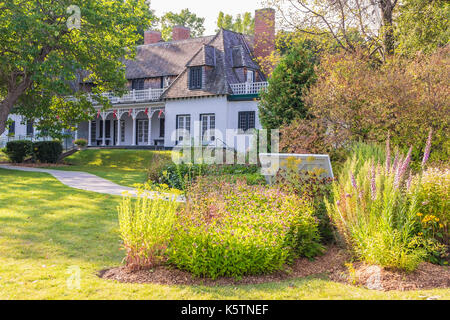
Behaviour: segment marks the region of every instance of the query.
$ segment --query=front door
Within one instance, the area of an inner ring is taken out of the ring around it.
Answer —
[[[139,145],[148,144],[148,139],[149,121],[147,120],[137,120],[137,140]]]

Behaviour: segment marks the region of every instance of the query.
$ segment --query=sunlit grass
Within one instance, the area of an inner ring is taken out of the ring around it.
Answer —
[[[442,299],[450,299],[450,289],[440,290],[382,293],[331,282],[324,276],[299,279],[277,283],[259,285],[206,287],[202,286],[169,286],[145,284],[123,284],[100,279],[95,275],[101,269],[120,265],[124,255],[120,248],[116,208],[121,198],[75,190],[63,185],[47,174],[10,171],[0,169],[0,299],[197,299],[377,299],[422,299],[421,297],[438,296]],[[72,266],[79,266],[81,273],[81,288],[70,290],[67,285],[68,269]]]
[[[0,162],[7,162],[9,160],[5,153],[0,150]]]
[[[132,150],[105,150],[91,149],[78,152],[64,160],[69,166],[58,168],[57,169],[71,171],[81,171],[90,173],[124,186],[131,186],[144,183],[147,179],[147,170],[150,169],[155,162],[155,157],[162,157],[166,162],[171,162],[171,153],[166,151]]]

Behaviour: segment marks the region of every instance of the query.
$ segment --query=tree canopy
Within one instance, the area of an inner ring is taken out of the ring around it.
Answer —
[[[192,37],[196,37],[203,36],[205,29],[204,25],[205,19],[197,16],[196,14],[191,12],[186,8],[179,13],[167,12],[164,16],[160,18],[160,22],[162,37],[165,41],[170,41],[172,38],[172,33],[173,27],[179,25],[190,28]]]
[[[445,0],[433,0],[429,1],[417,0],[403,0],[399,9],[400,14],[397,20],[396,36],[398,39],[398,51],[403,55],[413,55],[418,52],[428,53],[432,53],[439,47],[445,46],[449,43],[450,39],[449,16],[450,18],[450,3]]]
[[[313,55],[302,46],[297,46],[289,51],[281,60],[273,72],[271,78],[269,78],[269,86],[267,91],[261,93],[261,101],[259,107],[259,114],[262,125],[267,129],[277,129],[297,118],[307,118],[308,112],[303,101],[303,96],[305,91],[314,81],[314,60]]]
[[[250,12],[246,12],[243,14],[238,14],[235,18],[229,14],[225,14],[224,12],[220,12],[217,19],[217,25],[218,29],[215,31],[219,31],[220,29],[224,29],[233,31],[245,34],[250,35],[254,34],[254,22],[255,22],[254,18]]]
[[[83,82],[92,84],[94,96],[102,105],[109,106],[109,102],[102,98],[99,94],[105,91],[123,91],[126,83],[123,59],[134,57],[136,41],[139,37],[137,27],[147,28],[151,21],[151,15],[145,0],[125,0],[121,1],[99,0],[83,0],[76,6],[77,1],[69,0],[11,0],[0,4],[0,135],[4,132],[8,117],[14,106],[15,111],[29,118],[39,118],[42,124],[71,128],[81,121],[89,119],[93,112],[92,103],[88,101],[86,93],[82,91],[76,91],[78,83]],[[65,97],[69,95],[76,95],[77,99],[69,102]]]

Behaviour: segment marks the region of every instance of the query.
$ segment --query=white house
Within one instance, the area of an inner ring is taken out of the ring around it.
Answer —
[[[190,38],[190,29],[180,26],[173,28],[173,40],[169,42],[161,41],[161,33],[154,31],[145,32],[144,45],[138,46],[135,60],[125,61],[126,75],[129,82],[129,92],[120,98],[109,93],[104,94],[111,102],[112,108],[106,109],[92,100],[96,109],[96,113],[91,121],[79,124],[75,137],[87,139],[89,147],[146,148],[171,148],[195,138],[205,144],[221,147],[236,147],[236,140],[251,139],[245,132],[254,128],[261,128],[258,115],[259,92],[267,86],[266,78],[257,62],[257,58],[271,54],[275,48],[275,12],[271,9],[256,10],[255,21],[255,35],[252,37],[226,30],[220,30],[216,35],[196,38]],[[93,83],[78,83],[79,90],[91,91]],[[244,148],[252,142],[248,140],[245,145],[238,148]]]
[[[275,15],[272,9],[256,10],[255,23],[255,36],[251,37],[226,30],[220,30],[216,35],[196,38],[190,38],[190,29],[178,26],[173,29],[173,41],[166,42],[161,41],[161,33],[154,31],[145,32],[145,44],[137,47],[137,54],[134,60],[125,62],[130,91],[122,97],[106,94],[112,103],[113,108],[105,111],[100,105],[96,106],[97,112],[93,120],[79,125],[77,137],[87,139],[91,147],[153,147],[157,146],[171,148],[181,143],[186,143],[187,134],[206,144],[224,147],[235,147],[235,141],[249,129],[261,127],[258,116],[258,101],[260,89],[267,87],[266,77],[261,70],[256,58],[269,54],[274,50],[275,26]],[[88,83],[81,83],[79,88],[87,90],[93,86]],[[234,130],[234,136],[227,137],[227,130]]]

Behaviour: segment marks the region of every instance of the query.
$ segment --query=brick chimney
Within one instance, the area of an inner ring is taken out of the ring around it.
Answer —
[[[173,26],[172,36],[172,40],[175,41],[181,40],[185,40],[190,38],[190,28],[182,26],[175,26],[174,28]]]
[[[150,44],[161,42],[162,38],[161,32],[157,31],[150,31],[150,30],[144,32],[144,43],[145,45]]]
[[[264,59],[272,54],[275,50],[275,10],[271,8],[266,8],[264,9],[256,10],[255,15],[255,36],[254,53],[256,57],[260,63],[263,70],[268,76],[273,70],[274,66],[266,63],[264,63]]]

